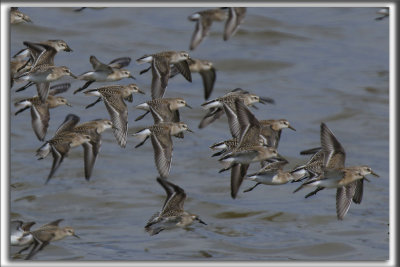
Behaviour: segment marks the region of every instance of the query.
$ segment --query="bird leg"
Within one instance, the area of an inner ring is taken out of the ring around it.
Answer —
[[[95,81],[88,81],[80,88],[79,88],[72,93],[75,94],[85,89]]]
[[[141,70],[139,74],[142,75],[142,74],[147,72],[151,69],[151,65],[149,68]]]
[[[325,188],[323,187],[317,187],[317,189],[306,195],[305,198],[307,198],[313,195],[316,195],[317,192],[322,190]]]
[[[16,116],[18,114],[29,108],[31,107],[28,106],[26,107],[25,107],[21,109],[16,112],[15,113]]]
[[[223,154],[228,150],[226,149],[224,149],[220,151],[213,154],[212,157],[219,156]]]
[[[35,83],[33,82],[28,82],[28,83],[21,87],[16,90],[16,92],[18,92],[22,91],[31,86]]]
[[[18,251],[17,254],[20,254],[24,251],[30,248],[34,243],[32,241],[32,243]]]
[[[243,192],[247,192],[251,191],[257,186],[261,184],[260,182],[257,182],[254,186],[243,191]]]
[[[146,112],[135,119],[135,121],[139,121],[140,120],[147,115],[150,111],[146,111]]]
[[[26,256],[25,260],[28,260],[36,254],[38,252],[35,252],[36,249],[39,244],[40,243],[35,240],[33,244],[34,244],[34,245],[27,257]]]
[[[144,144],[149,137],[150,136],[146,136],[146,138],[141,142],[134,147],[137,148]]]
[[[96,101],[86,106],[85,109],[87,109],[93,106],[99,102],[101,101],[101,97],[99,97]]]

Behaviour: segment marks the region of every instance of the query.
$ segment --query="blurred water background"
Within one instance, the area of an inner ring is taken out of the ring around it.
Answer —
[[[165,97],[184,97],[193,108],[181,110],[181,117],[196,133],[186,134],[184,139],[174,139],[174,153],[169,180],[183,188],[187,192],[186,210],[198,214],[208,225],[195,224],[188,228],[165,231],[150,237],[144,230],[145,222],[164,204],[165,192],[156,181],[158,173],[155,167],[151,142],[135,150],[138,141],[130,134],[153,123],[150,115],[137,123],[133,120],[143,112],[133,107],[150,99],[151,72],[139,76],[141,68],[134,60],[146,54],[167,50],[187,50],[195,24],[187,20],[188,15],[207,7],[169,8],[146,8],[142,7],[93,9],[76,12],[70,7],[47,8],[43,7],[19,8],[31,17],[33,24],[10,25],[11,56],[23,48],[23,40],[38,42],[50,39],[64,39],[72,49],[72,53],[59,52],[55,59],[55,64],[68,66],[75,75],[90,70],[89,56],[93,55],[106,63],[117,57],[128,56],[133,60],[128,68],[137,78],[136,82],[147,95],[135,95],[133,103],[128,103],[129,121],[129,135],[126,150],[118,146],[111,131],[104,132],[102,146],[90,183],[84,180],[83,151],[80,147],[72,150],[48,185],[43,185],[52,165],[51,156],[41,161],[35,159],[35,150],[43,144],[37,140],[31,128],[29,110],[14,117],[15,107],[10,105],[11,130],[10,135],[10,219],[34,220],[40,225],[59,218],[66,219],[61,225],[72,225],[81,239],[70,238],[53,243],[34,258],[40,260],[232,260],[269,261],[292,260],[387,260],[389,254],[389,20],[375,21],[377,8],[249,7],[244,21],[236,35],[226,42],[222,41],[223,23],[214,23],[210,34],[190,55],[195,58],[211,60],[217,69],[217,79],[211,100],[239,86],[259,95],[275,99],[276,105],[257,105],[259,109],[253,111],[258,119],[286,118],[298,131],[283,130],[278,152],[290,161],[289,168],[305,162],[309,157],[299,156],[299,151],[319,145],[320,122],[325,122],[346,149],[346,165],[367,164],[382,177],[365,184],[362,205],[352,205],[343,222],[336,219],[335,190],[325,190],[305,200],[306,190],[292,194],[298,183],[279,186],[260,186],[248,194],[241,192],[253,182],[244,181],[236,200],[230,198],[230,172],[218,174],[220,166],[208,147],[215,142],[230,138],[226,117],[204,129],[196,129],[205,111],[199,106],[204,102],[202,81],[199,74],[193,73],[193,83],[188,83],[181,75],[170,80]],[[84,121],[109,117],[103,102],[88,110],[83,108],[96,99],[79,93],[73,96],[73,91],[83,85],[83,81],[64,78],[58,82],[72,82],[72,88],[63,95],[73,106],[53,109],[46,139],[50,138],[68,113],[76,113]],[[37,94],[34,86],[17,94],[18,83],[10,91],[11,102]],[[114,84],[128,84],[133,80],[122,80]],[[248,172],[257,170],[259,165],[254,163]],[[96,88],[106,84],[94,83],[89,88]],[[18,250],[11,247],[10,255]]]

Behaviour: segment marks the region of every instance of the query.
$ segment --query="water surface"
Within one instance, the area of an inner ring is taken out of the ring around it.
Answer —
[[[37,140],[31,128],[29,111],[14,116],[15,109],[11,104],[10,159],[10,183],[11,219],[34,220],[39,225],[60,218],[66,219],[62,224],[73,226],[81,239],[69,238],[52,244],[36,256],[37,260],[247,260],[253,261],[322,260],[388,260],[389,253],[389,20],[375,21],[377,8],[248,8],[246,19],[235,36],[227,42],[222,41],[223,23],[214,23],[210,35],[191,53],[191,57],[211,60],[217,69],[217,81],[211,98],[218,97],[239,86],[259,95],[274,98],[276,105],[257,105],[259,109],[253,110],[258,119],[287,118],[298,131],[284,130],[278,151],[290,161],[290,168],[309,159],[299,155],[299,150],[319,146],[320,122],[326,122],[345,148],[347,165],[367,164],[382,177],[365,184],[362,205],[353,204],[344,220],[338,222],[335,211],[335,190],[325,190],[305,200],[306,189],[294,194],[297,183],[278,186],[260,186],[248,194],[241,190],[253,186],[252,182],[245,180],[236,200],[230,198],[230,173],[217,173],[221,167],[208,147],[215,142],[230,138],[226,118],[202,130],[196,128],[205,112],[199,106],[204,102],[201,76],[195,73],[191,84],[180,76],[170,80],[165,97],[184,97],[193,108],[182,110],[181,117],[196,133],[186,134],[184,139],[174,139],[174,153],[169,180],[185,189],[188,196],[185,206],[187,210],[200,215],[208,225],[193,224],[190,228],[167,231],[151,237],[143,230],[148,218],[161,208],[166,192],[156,183],[157,171],[154,164],[151,142],[135,150],[136,141],[130,134],[153,123],[150,115],[137,123],[133,120],[143,112],[133,107],[150,99],[151,73],[138,75],[143,66],[133,61],[146,54],[167,50],[187,50],[195,24],[187,20],[187,16],[204,8],[111,8],[74,12],[72,8],[20,8],[33,19],[34,24],[14,25],[10,28],[11,55],[23,48],[22,41],[41,41],[51,39],[64,39],[74,51],[70,53],[60,52],[55,59],[56,65],[67,65],[76,75],[90,70],[89,56],[94,55],[104,63],[124,55],[134,59],[128,68],[137,78],[136,82],[147,94],[134,96],[134,103],[128,103],[129,119],[128,145],[124,150],[118,146],[111,131],[104,132],[102,146],[90,183],[84,180],[82,148],[73,149],[49,184],[43,185],[51,167],[51,156],[41,161],[35,159],[35,150],[43,144]],[[73,87],[64,95],[74,106],[52,109],[47,139],[51,137],[68,112],[78,114],[82,121],[109,117],[104,104],[100,103],[87,111],[84,106],[94,101],[93,97],[71,93],[84,83],[65,78]],[[36,93],[33,87],[17,94],[15,85],[10,94],[12,102]],[[256,171],[259,165],[255,163],[249,171]],[[128,84],[130,80],[121,80],[119,84]],[[104,84],[96,83],[89,88],[95,88]]]

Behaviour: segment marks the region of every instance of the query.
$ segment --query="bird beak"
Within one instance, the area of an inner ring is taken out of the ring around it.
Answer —
[[[189,132],[194,133],[191,129],[187,128],[188,133]]]
[[[185,106],[191,109],[193,108],[190,106],[191,105],[185,104]]]
[[[74,234],[73,235],[73,236],[80,239],[80,237],[78,235]]]
[[[143,94],[145,94],[145,92],[140,90],[141,89],[138,89],[138,93]]]
[[[70,76],[74,78],[74,79],[78,79],[79,78],[75,75],[71,73],[70,72]]]
[[[364,176],[363,179],[364,179],[368,182],[369,182],[371,181]]]
[[[260,97],[259,100],[260,98],[259,102],[263,104],[267,103],[274,104],[275,104],[275,103],[274,99],[266,97]]]
[[[67,46],[64,51],[68,52],[72,52],[73,50],[68,46]]]
[[[206,223],[199,218],[196,218],[197,221],[202,224],[207,225]]]
[[[67,106],[71,107],[73,106],[69,103],[66,103]]]
[[[128,77],[133,79],[136,80],[136,78],[132,75],[130,74]]]
[[[381,177],[379,175],[372,171],[371,170],[371,174],[377,177]]]
[[[296,131],[296,129],[290,125],[289,124],[288,128],[294,131]]]

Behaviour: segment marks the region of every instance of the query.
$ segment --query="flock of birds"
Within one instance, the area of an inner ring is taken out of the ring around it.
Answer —
[[[306,198],[326,188],[336,188],[336,204],[337,218],[343,220],[352,202],[360,205],[363,194],[363,184],[367,174],[377,175],[367,166],[345,166],[345,150],[332,132],[324,122],[320,125],[320,147],[305,150],[300,153],[311,157],[306,163],[291,170],[284,170],[287,160],[277,152],[282,130],[286,128],[296,131],[286,119],[258,120],[250,110],[256,103],[273,104],[273,99],[259,96],[240,88],[234,89],[224,95],[209,101],[216,79],[216,71],[211,62],[192,58],[184,51],[164,51],[157,53],[145,55],[135,60],[139,64],[150,63],[149,67],[139,73],[143,74],[151,69],[151,99],[135,107],[146,112],[134,120],[139,121],[150,112],[154,120],[154,125],[141,129],[133,135],[140,141],[135,148],[142,146],[150,138],[154,151],[154,160],[159,176],[156,181],[166,190],[167,197],[161,210],[152,216],[144,227],[151,236],[171,227],[191,225],[194,221],[205,224],[197,215],[186,212],[183,207],[186,195],[183,189],[167,180],[170,173],[174,138],[184,138],[184,132],[193,132],[180,118],[179,108],[193,108],[182,98],[164,98],[165,91],[171,78],[180,73],[187,81],[192,82],[191,73],[198,72],[202,77],[206,102],[201,105],[207,112],[199,124],[200,129],[208,126],[225,114],[227,118],[232,139],[215,143],[209,147],[216,151],[212,156],[219,156],[218,161],[224,165],[220,172],[231,170],[231,197],[236,198],[243,180],[247,179],[255,182],[254,186],[243,191],[249,192],[259,185],[281,185],[290,182],[302,182],[295,192],[305,187],[316,188]],[[96,160],[100,150],[102,132],[111,129],[119,146],[125,149],[128,132],[128,110],[125,101],[133,102],[133,94],[144,94],[137,84],[119,85],[114,84],[92,89],[86,89],[95,82],[114,82],[125,78],[136,79],[128,70],[123,68],[130,64],[131,58],[123,57],[115,59],[107,64],[103,63],[94,56],[89,56],[93,69],[80,75],[74,75],[67,66],[55,66],[54,59],[59,51],[71,52],[72,50],[64,40],[48,40],[41,42],[23,42],[25,48],[13,56],[10,66],[11,86],[16,82],[28,82],[15,91],[22,91],[35,84],[37,89],[37,96],[16,101],[16,115],[27,109],[31,111],[32,128],[37,138],[45,143],[37,150],[37,159],[44,159],[51,153],[53,161],[46,183],[53,177],[71,148],[84,146],[84,173],[87,181],[91,178]],[[86,82],[83,86],[74,91],[74,95],[82,91],[85,95],[98,97],[94,102],[86,106],[88,109],[102,100],[111,118],[90,121],[79,124],[80,117],[69,113],[51,138],[45,141],[50,118],[50,109],[63,105],[70,105],[66,98],[57,95],[69,90],[70,83],[49,85],[65,76],[69,76]],[[78,237],[72,227],[59,227],[60,219],[44,225],[32,231],[33,222],[11,221],[11,245],[24,247],[18,254],[32,247],[25,259],[30,259],[51,242],[70,236]],[[223,39],[227,40],[234,35],[246,15],[246,8],[231,7],[203,10],[189,16],[188,20],[197,22],[190,44],[190,50],[196,49],[208,34],[213,22],[226,20]],[[11,8],[11,23],[31,22],[30,18],[15,8]],[[246,174],[251,163],[261,163],[260,171],[250,174]]]

